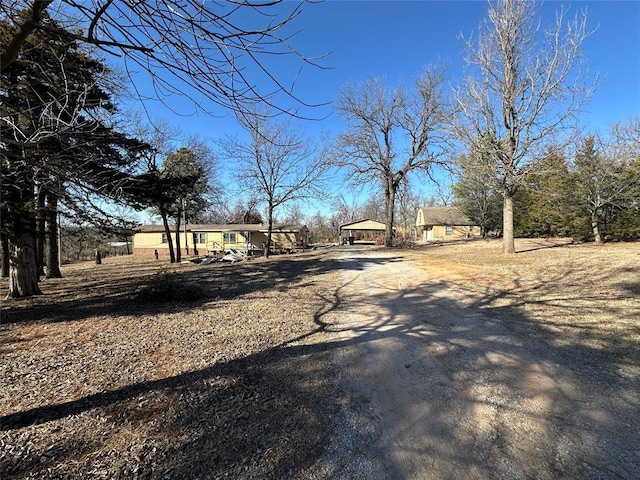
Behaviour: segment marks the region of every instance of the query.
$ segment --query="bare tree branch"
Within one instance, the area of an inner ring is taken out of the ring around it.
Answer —
[[[241,114],[250,113],[258,101],[277,113],[299,114],[298,108],[317,106],[305,102],[295,94],[294,88],[299,72],[288,82],[273,73],[269,58],[284,56],[295,58],[303,65],[323,68],[317,63],[324,55],[314,58],[303,55],[290,42],[297,32],[291,30],[291,26],[301,14],[306,1],[297,2],[242,0],[222,3],[197,0],[171,0],[163,2],[128,2],[116,0],[94,0],[88,1],[62,0],[55,13],[57,22],[67,26],[59,28],[47,22],[44,13],[52,8],[52,1],[34,0],[28,3],[28,15],[20,21],[21,12],[16,3],[0,11],[3,16],[11,19],[16,28],[2,56],[2,71],[9,67],[17,57],[27,37],[36,29],[47,30],[100,48],[109,53],[122,56],[127,73],[133,78],[141,71],[147,73],[152,81],[156,96],[161,99],[174,94],[188,97],[204,111],[211,110],[202,102],[202,98]],[[293,102],[295,109],[284,105],[278,99],[281,94]]]

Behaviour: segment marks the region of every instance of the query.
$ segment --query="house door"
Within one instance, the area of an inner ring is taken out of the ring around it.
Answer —
[[[425,233],[425,240],[428,241],[434,240],[433,239],[433,228],[434,227],[430,226],[426,228]]]

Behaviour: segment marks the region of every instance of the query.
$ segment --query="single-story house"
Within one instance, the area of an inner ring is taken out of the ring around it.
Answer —
[[[188,254],[199,254],[216,253],[223,252],[231,248],[248,253],[263,251],[267,240],[268,227],[263,224],[228,224],[224,225],[204,224],[189,224],[180,228],[180,240],[182,251]],[[157,251],[159,255],[168,255],[169,251],[166,233],[162,225],[142,225],[134,236],[133,241],[133,254],[152,255]],[[305,226],[280,225],[272,227],[272,250],[292,250],[298,248],[307,248],[309,241],[309,229]],[[170,234],[175,246],[175,227]]]
[[[422,207],[418,209],[416,221],[416,234],[417,238],[423,241],[450,240],[480,236],[480,228],[460,210],[455,207]]]

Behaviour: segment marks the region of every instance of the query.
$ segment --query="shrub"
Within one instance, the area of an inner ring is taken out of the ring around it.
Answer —
[[[206,292],[200,285],[185,281],[183,276],[172,273],[161,271],[144,284],[137,289],[136,298],[141,301],[150,303],[167,302],[183,302],[201,300],[207,297]]]

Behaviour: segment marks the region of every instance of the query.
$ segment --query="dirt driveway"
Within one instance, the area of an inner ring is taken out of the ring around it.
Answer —
[[[478,298],[467,298],[463,291],[442,280],[442,265],[432,269],[397,257],[398,252],[356,248],[345,249],[339,261],[343,266],[338,294],[342,308],[325,319],[334,341],[345,346],[336,352],[342,408],[335,418],[335,439],[320,463],[323,476],[339,479],[512,479],[521,478],[640,479],[640,384],[637,377],[626,375],[586,348],[557,346],[532,322],[513,309],[486,308]]]
[[[173,266],[134,257],[107,258],[99,267],[91,263],[65,266],[65,278],[43,281],[44,296],[3,302],[0,315],[0,477],[7,480],[76,478],[143,479],[374,479],[640,479],[640,244],[580,245],[566,239],[518,239],[518,255],[506,258],[495,240],[391,250],[346,246],[233,264]]]

